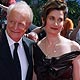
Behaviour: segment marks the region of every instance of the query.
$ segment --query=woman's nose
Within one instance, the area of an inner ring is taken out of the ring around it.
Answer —
[[[58,23],[56,20],[54,23],[57,27]]]

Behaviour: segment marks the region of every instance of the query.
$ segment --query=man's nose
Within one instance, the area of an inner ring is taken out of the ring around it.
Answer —
[[[14,27],[15,31],[18,27],[18,23],[15,23]]]

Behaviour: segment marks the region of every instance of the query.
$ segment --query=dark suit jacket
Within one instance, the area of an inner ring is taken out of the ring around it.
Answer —
[[[13,60],[11,54],[11,53],[7,39],[4,31],[0,32],[0,80],[18,80],[17,77],[17,72],[14,67]],[[24,49],[28,60],[29,65],[28,70],[26,77],[26,80],[32,80],[32,73],[33,69],[32,58],[32,54],[29,54],[29,49],[25,41],[23,40]]]

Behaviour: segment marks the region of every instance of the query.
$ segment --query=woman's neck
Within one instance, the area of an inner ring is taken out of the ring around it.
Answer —
[[[61,39],[61,36],[60,35],[54,36],[49,36],[47,35],[45,39],[47,43],[51,45],[52,44],[58,43]]]

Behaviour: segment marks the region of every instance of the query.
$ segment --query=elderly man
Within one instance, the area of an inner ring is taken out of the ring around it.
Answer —
[[[31,24],[33,19],[33,13],[31,9],[27,3],[23,1],[19,1],[21,2],[17,2],[9,6],[9,7],[7,11],[7,23],[6,30],[1,31],[0,34],[0,80],[32,80],[33,67],[31,54],[29,53],[29,49],[26,43],[23,38],[23,36]]]

